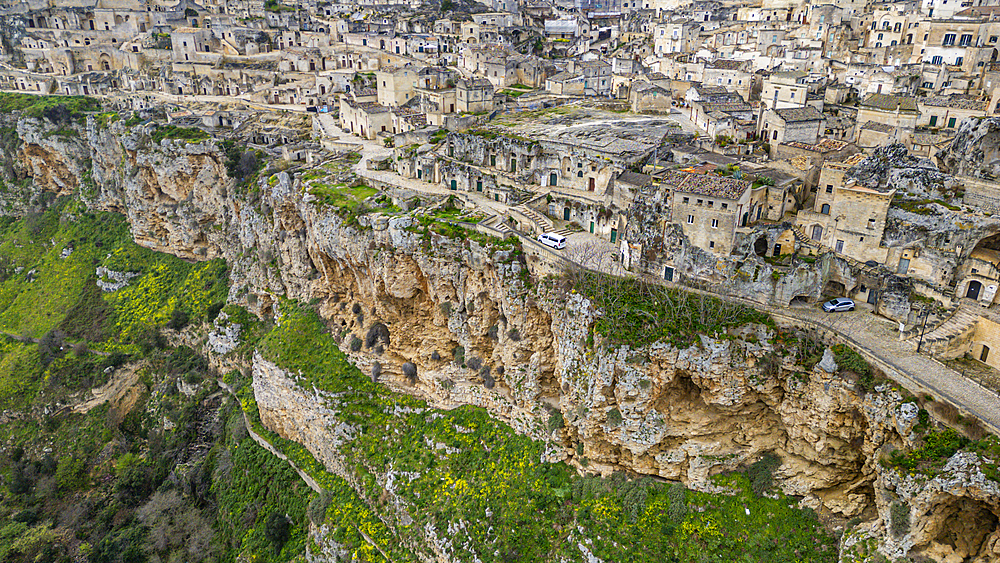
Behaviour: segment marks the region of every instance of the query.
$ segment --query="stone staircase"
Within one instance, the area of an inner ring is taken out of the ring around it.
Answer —
[[[533,222],[540,232],[551,232],[555,229],[552,220],[524,204],[521,204],[512,208]]]
[[[495,230],[500,232],[505,237],[513,232],[509,225],[498,215],[492,215],[483,221],[482,224]]]
[[[794,238],[801,246],[812,248],[817,250],[816,254],[822,254],[832,249],[813,239],[806,234],[799,225],[793,225],[790,230],[791,230]]]
[[[983,315],[983,308],[973,303],[961,302],[950,317],[935,327],[924,333],[922,348],[942,358],[949,359],[949,355],[956,357],[961,354],[956,350],[951,354],[952,348],[961,348],[951,345],[955,342],[971,335],[977,322]],[[916,347],[920,339],[920,332],[918,328],[908,340]]]

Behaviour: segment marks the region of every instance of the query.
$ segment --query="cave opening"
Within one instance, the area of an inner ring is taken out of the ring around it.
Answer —
[[[754,244],[754,251],[756,255],[761,257],[766,256],[768,245],[767,238],[762,236],[757,239]]]

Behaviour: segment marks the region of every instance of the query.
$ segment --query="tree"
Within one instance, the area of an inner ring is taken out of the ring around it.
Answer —
[[[56,125],[62,125],[70,123],[72,120],[72,115],[71,113],[65,104],[59,104],[45,109],[42,114],[45,119]]]
[[[291,521],[285,514],[275,511],[268,518],[265,527],[265,538],[272,543],[276,552],[280,552],[284,545],[290,537]]]

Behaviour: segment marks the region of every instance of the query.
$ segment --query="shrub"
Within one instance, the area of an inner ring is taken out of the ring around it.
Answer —
[[[949,428],[939,432],[931,432],[924,437],[922,446],[908,452],[897,450],[890,455],[889,464],[907,469],[916,469],[924,464],[935,466],[943,463],[958,451],[970,443],[968,439],[958,434],[955,430]]]
[[[910,507],[905,503],[897,501],[890,506],[890,526],[892,534],[897,537],[903,536],[910,531]]]
[[[175,307],[172,313],[171,318],[167,323],[167,327],[173,330],[180,330],[184,328],[189,324],[190,316],[187,311],[179,307]]]
[[[503,365],[497,367],[495,371],[497,375],[502,376],[504,375],[505,369]]]
[[[487,332],[487,336],[495,341],[498,340],[498,333],[499,329],[497,325],[494,325],[489,328]]]
[[[307,509],[307,516],[314,525],[320,526],[325,522],[327,510],[332,502],[332,494],[328,491],[324,490],[309,502]]]
[[[366,348],[371,349],[376,346],[380,342],[387,346],[390,344],[390,336],[388,328],[385,324],[379,322],[372,325],[366,334],[365,343]]]
[[[151,137],[154,143],[158,144],[165,139],[174,139],[185,140],[189,142],[199,142],[209,138],[209,134],[201,129],[193,128],[178,127],[173,125],[162,125],[153,132]]]
[[[291,523],[286,515],[276,511],[271,513],[266,522],[265,527],[265,538],[271,543],[274,548],[276,553],[281,551],[281,549],[290,537],[291,527]]]
[[[361,307],[359,303],[354,303],[352,307],[352,313],[356,315],[360,314],[362,311]]]
[[[415,365],[411,362],[405,362],[402,366],[401,370],[404,376],[409,380],[411,384],[415,383],[417,379],[417,369]]]
[[[440,361],[441,357],[439,352],[435,350],[435,351],[432,352],[431,356],[430,356],[433,361]]]
[[[659,340],[666,340],[679,347],[691,346],[700,334],[710,335],[722,332],[728,328],[754,323],[773,325],[773,321],[766,313],[754,310],[736,302],[658,285],[631,278],[624,278],[570,268],[568,274],[576,290],[590,299],[603,314],[594,325],[594,331],[615,343],[627,344],[634,347],[643,346]]]
[[[841,371],[849,371],[858,374],[859,376],[872,375],[874,371],[868,362],[857,352],[845,345],[841,344],[837,344],[832,347],[835,360]]]
[[[675,526],[680,524],[686,517],[688,510],[686,499],[687,488],[681,483],[672,483],[667,491],[668,504],[667,511],[667,515],[669,522]]]
[[[773,486],[773,472],[780,466],[781,462],[780,458],[771,453],[765,453],[761,459],[750,465],[746,472],[753,492],[760,496],[770,490]]]
[[[460,345],[456,345],[452,352],[455,365],[462,366],[465,362],[465,351],[464,347]]]
[[[355,335],[352,335],[349,346],[352,352],[359,352],[362,346],[362,340]]]
[[[209,322],[213,322],[217,318],[219,314],[225,306],[225,302],[218,302],[209,306],[206,312],[206,317]]]
[[[517,328],[513,328],[508,331],[508,336],[512,341],[517,342],[521,341],[521,336]]]
[[[482,366],[482,360],[479,358],[474,356],[469,358],[467,362],[467,367],[471,370],[475,371],[480,369]]]
[[[483,384],[486,389],[493,389],[495,386],[495,381],[492,375],[487,373],[483,378]]]
[[[611,426],[616,427],[622,424],[623,418],[618,408],[613,408],[607,412],[607,418],[608,422]]]
[[[564,427],[564,419],[562,413],[559,411],[553,411],[550,415],[548,421],[548,428],[550,432],[560,429]]]

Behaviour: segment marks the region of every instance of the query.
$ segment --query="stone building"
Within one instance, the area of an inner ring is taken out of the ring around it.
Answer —
[[[489,80],[483,79],[459,79],[456,83],[456,111],[464,113],[477,113],[494,111],[494,89],[492,84]]]
[[[811,106],[780,109],[765,109],[762,115],[759,134],[761,139],[766,139],[771,145],[773,151],[780,144],[794,141],[811,145],[816,144],[824,128],[824,115]]]
[[[809,238],[841,254],[862,262],[872,260],[883,264],[887,256],[887,249],[881,245],[889,207],[896,190],[877,186],[871,187],[860,185],[853,179],[845,179],[852,160],[846,162],[826,162],[822,168],[811,209],[799,210],[795,222]]]
[[[904,142],[910,136],[917,125],[920,114],[916,99],[911,97],[882,94],[870,94],[859,103],[856,123],[861,124],[872,122],[894,127],[897,131],[895,141]],[[861,131],[859,127],[856,139],[860,137]]]
[[[669,186],[672,194],[671,209],[672,221],[679,226],[693,245],[719,255],[728,255],[732,250],[737,229],[759,219],[764,206],[764,189],[751,189],[750,181],[708,174],[696,174],[669,171],[662,180]]]

